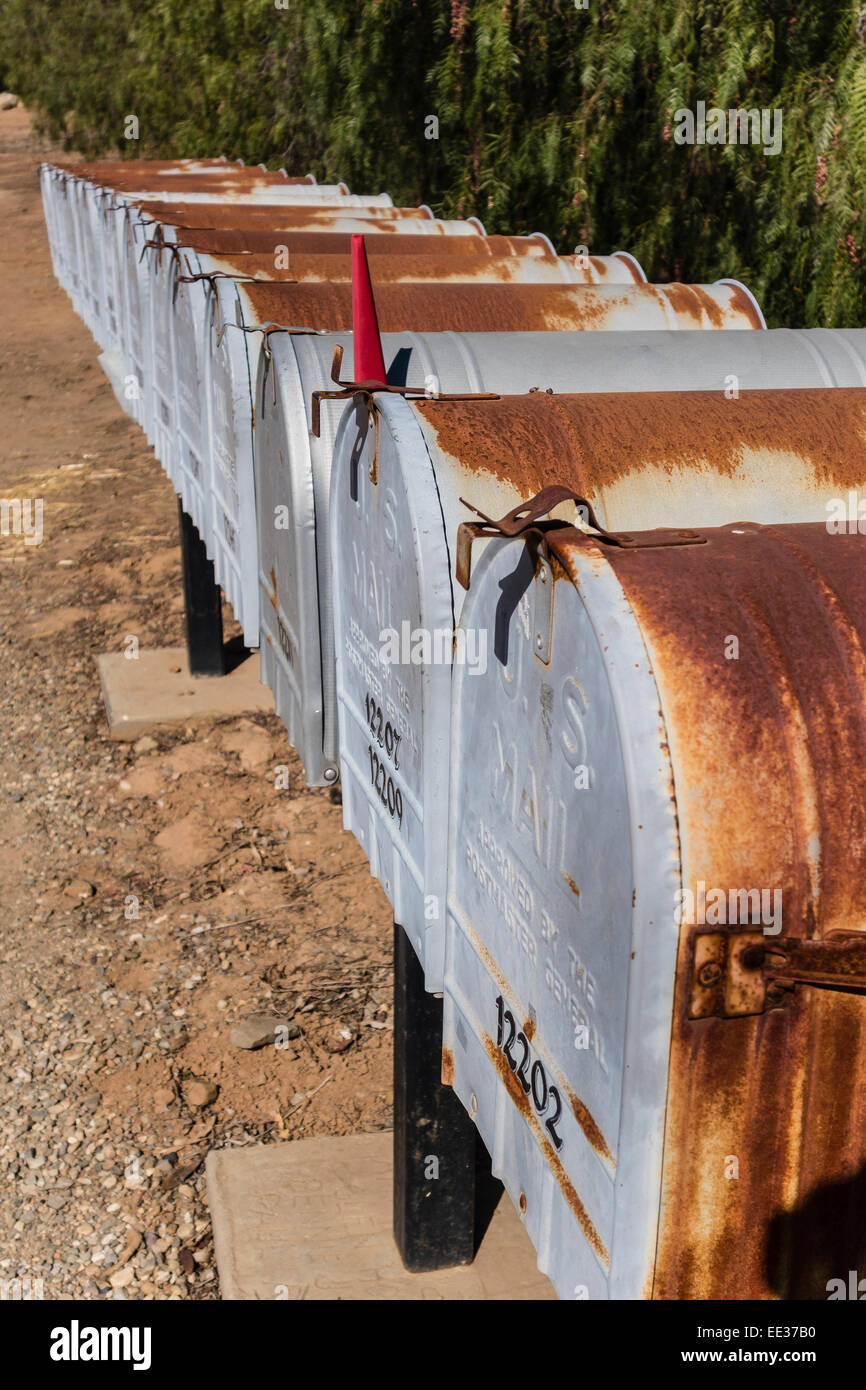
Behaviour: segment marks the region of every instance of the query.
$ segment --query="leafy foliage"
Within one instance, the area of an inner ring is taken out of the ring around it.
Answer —
[[[866,321],[862,212],[866,148],[866,5],[863,0],[824,0],[817,6],[790,0],[591,0],[583,10],[572,0],[193,0],[0,0],[0,61],[6,80],[38,113],[44,129],[84,152],[179,156],[220,153],[346,181],[356,190],[387,190],[401,203],[429,202],[441,216],[480,215],[490,232],[546,231],[562,250],[583,242],[599,252],[625,246],[639,257],[651,278],[704,281],[728,274],[742,279],[755,291],[772,324],[854,326]],[[675,112],[700,100],[724,108],[782,111],[783,144],[779,155],[765,154],[762,144],[682,145],[674,141]],[[124,140],[124,116],[139,117],[140,140]],[[429,139],[429,115],[439,118],[439,139]]]

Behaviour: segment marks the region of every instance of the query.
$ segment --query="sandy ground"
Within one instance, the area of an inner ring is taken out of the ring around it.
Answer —
[[[140,431],[122,414],[98,365],[96,346],[52,276],[36,170],[52,150],[33,139],[21,108],[0,112],[0,224],[4,233],[0,325],[0,498],[43,499],[44,541],[36,546],[13,534],[0,536],[0,643],[2,647],[0,804],[0,1281],[21,1279],[46,1298],[218,1298],[202,1165],[208,1148],[384,1128],[391,1121],[391,912],[328,792],[307,790],[277,717],[235,718],[156,733],[132,747],[109,741],[94,661],[135,633],[142,647],[183,643],[183,616],[175,495]],[[230,1042],[232,1024],[261,1011],[296,1025],[278,1036],[287,1045],[246,1052]],[[274,767],[289,764],[291,789],[275,790]]]

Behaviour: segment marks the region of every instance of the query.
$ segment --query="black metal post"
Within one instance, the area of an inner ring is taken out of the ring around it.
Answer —
[[[443,1002],[425,991],[422,967],[404,930],[394,923],[394,1235],[404,1266],[413,1273],[471,1264],[503,1188],[490,1172],[490,1161],[476,1129],[452,1089],[441,1082]]]
[[[188,658],[190,673],[194,676],[220,676],[225,674],[225,656],[223,642],[221,592],[215,581],[213,563],[208,559],[205,546],[191,517],[185,511],[179,498],[180,533],[183,573]]]

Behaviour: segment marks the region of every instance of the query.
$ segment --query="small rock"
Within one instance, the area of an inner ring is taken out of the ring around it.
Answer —
[[[276,1030],[288,1027],[290,1037],[292,1025],[287,1025],[284,1020],[271,1015],[255,1014],[231,1028],[230,1039],[233,1046],[248,1050],[255,1050],[274,1043]],[[300,1030],[297,1030],[293,1036],[297,1036]]]
[[[19,97],[10,92],[5,91],[0,94],[0,110],[5,110],[17,107],[19,103]]]
[[[192,1078],[183,1084],[183,1093],[186,1103],[192,1108],[202,1108],[212,1103],[217,1097],[220,1089],[214,1083],[197,1078]]]
[[[133,1266],[127,1265],[116,1271],[109,1276],[109,1283],[113,1289],[120,1289],[127,1288],[133,1281],[135,1276]]]
[[[65,897],[82,902],[93,896],[96,890],[93,884],[83,879],[74,879],[67,885],[63,891]]]
[[[354,1040],[354,1035],[351,1029],[343,1025],[338,1025],[327,1032],[323,1040],[324,1047],[331,1053],[341,1053],[346,1051],[352,1044]]]
[[[53,1192],[46,1198],[46,1205],[53,1210],[57,1211],[61,1209],[68,1203],[71,1195],[67,1192]]]
[[[135,753],[140,754],[148,753],[156,750],[158,747],[157,741],[149,735],[145,735],[134,743],[133,747]]]

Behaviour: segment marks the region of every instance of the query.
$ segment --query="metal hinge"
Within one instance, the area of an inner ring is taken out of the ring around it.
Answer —
[[[821,940],[769,936],[760,931],[731,933],[701,932],[695,934],[689,1018],[753,1016],[789,1003],[796,985],[830,986],[847,991],[866,990],[866,933],[835,933]]]
[[[565,486],[551,485],[543,489],[533,497],[519,504],[498,521],[490,518],[464,498],[459,500],[483,520],[479,523],[465,522],[459,525],[457,539],[457,578],[462,587],[469,589],[471,570],[471,550],[474,539],[497,537],[536,536],[541,540],[540,552],[544,555],[550,542],[568,532],[574,532],[604,544],[626,549],[655,548],[706,543],[706,536],[694,530],[660,528],[632,533],[607,531],[600,525],[589,502]],[[574,502],[585,525],[575,526],[571,523],[557,521],[544,523],[539,520],[563,502]]]
[[[360,393],[370,399],[376,394],[382,393],[399,395],[413,399],[423,399],[437,401],[499,400],[497,393],[432,393],[424,387],[386,385],[377,381],[347,382],[341,380],[343,349],[339,344],[335,346],[331,370],[331,378],[339,389],[334,391],[317,390],[312,393],[311,430],[314,437],[320,437],[320,404],[322,400],[348,399]]]

